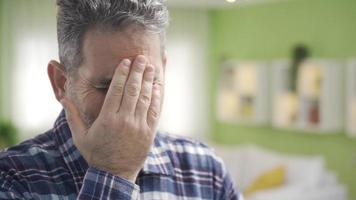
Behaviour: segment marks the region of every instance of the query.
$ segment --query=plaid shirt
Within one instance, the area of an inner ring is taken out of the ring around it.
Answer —
[[[56,121],[53,129],[21,144],[0,153],[0,199],[124,199],[185,199],[189,200],[206,199],[242,199],[234,188],[233,184],[222,163],[209,148],[200,143],[176,137],[161,133],[157,133],[155,140],[147,159],[134,184],[122,178],[89,166],[74,145],[64,112],[62,112]]]

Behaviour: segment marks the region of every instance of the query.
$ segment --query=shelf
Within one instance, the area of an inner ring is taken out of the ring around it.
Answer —
[[[343,71],[339,62],[328,60],[308,60],[302,63],[298,68],[298,72],[296,77],[291,77],[291,65],[287,60],[277,61],[272,63],[272,97],[273,116],[272,122],[274,126],[282,128],[294,128],[304,130],[313,130],[316,132],[329,132],[342,130],[343,122],[342,94],[342,83]],[[291,83],[292,78],[295,78],[296,83]],[[290,85],[294,85],[298,86],[294,90]]]
[[[259,62],[247,61],[239,61],[229,60],[231,61],[224,62],[221,69],[220,78],[218,87],[217,108],[218,118],[220,121],[229,122],[233,121],[245,123],[254,123],[258,124],[267,123],[269,118],[268,115],[268,68],[265,64]]]

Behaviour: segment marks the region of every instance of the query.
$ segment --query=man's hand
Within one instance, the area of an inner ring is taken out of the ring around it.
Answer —
[[[160,91],[160,86],[153,83],[154,77],[154,67],[148,64],[145,56],[138,56],[131,65],[131,61],[127,59],[123,60],[116,69],[113,77],[100,113],[97,118],[89,129],[85,125],[80,116],[79,110],[76,107],[68,98],[64,98],[61,102],[66,111],[66,115],[73,137],[74,143],[90,166],[100,169],[134,182],[146,158],[154,139],[160,113],[161,96]]]

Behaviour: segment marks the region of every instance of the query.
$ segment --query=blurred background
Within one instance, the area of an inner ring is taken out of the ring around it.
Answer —
[[[171,0],[167,1],[171,14],[171,24],[167,34],[168,64],[166,74],[166,92],[164,109],[160,124],[160,129],[176,134],[198,139],[210,144],[224,160],[237,185],[249,200],[310,200],[356,200],[356,0]],[[58,59],[56,35],[55,0],[0,0],[0,149],[30,138],[51,128],[62,107],[55,99],[45,70],[50,59]]]

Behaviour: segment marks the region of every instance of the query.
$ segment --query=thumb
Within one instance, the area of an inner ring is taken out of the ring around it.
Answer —
[[[72,101],[65,97],[60,101],[64,108],[67,120],[73,136],[75,138],[80,138],[84,135],[86,131],[86,127],[84,122],[82,121],[79,110],[78,109],[74,104]]]

